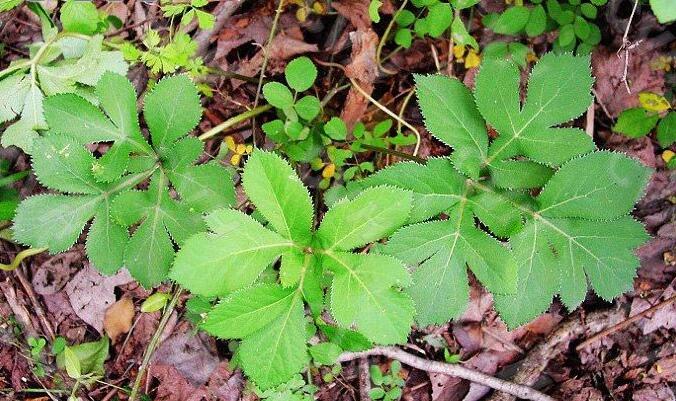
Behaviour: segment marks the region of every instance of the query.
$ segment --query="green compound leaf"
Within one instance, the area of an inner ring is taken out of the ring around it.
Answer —
[[[515,327],[530,320],[546,309],[554,295],[558,294],[569,309],[575,309],[587,295],[587,278],[598,295],[609,300],[631,288],[638,262],[633,250],[648,238],[641,224],[626,216],[642,193],[650,175],[650,170],[624,155],[608,152],[595,152],[564,164],[548,183],[538,198],[539,209],[523,231],[512,239],[512,244],[519,268],[519,288],[516,296],[495,296],[496,308],[510,327]]]
[[[491,59],[482,66],[476,80],[475,98],[479,110],[488,123],[496,129],[500,135],[490,146],[485,164],[517,155],[524,155],[537,162],[552,165],[559,165],[575,156],[589,152],[595,148],[591,138],[578,128],[552,128],[582,114],[587,108],[591,101],[590,91],[593,80],[590,74],[589,57],[578,57],[568,54],[556,55],[549,53],[541,58],[530,74],[526,101],[522,108],[519,99],[519,70],[509,62]]]
[[[338,203],[327,212],[316,234],[317,238],[325,249],[347,251],[367,244],[389,235],[407,221],[411,205],[412,195],[400,189],[388,187],[374,187],[365,190],[353,200],[347,200]]]
[[[63,193],[32,198],[20,204],[14,224],[18,240],[35,247],[48,247],[51,252],[65,251],[77,240],[87,222],[93,219],[86,241],[87,254],[96,268],[109,275],[125,266],[142,285],[149,287],[165,279],[175,253],[175,246],[183,243],[187,237],[206,228],[201,213],[232,205],[235,201],[231,175],[215,162],[197,166],[192,164],[202,152],[202,143],[196,138],[182,138],[199,118],[200,106],[194,85],[184,76],[164,78],[147,97],[146,112],[159,114],[145,116],[151,127],[151,136],[159,147],[153,148],[145,141],[139,129],[134,88],[125,77],[106,72],[96,86],[96,99],[103,111],[90,102],[74,94],[59,94],[45,99],[45,114],[52,131],[49,135],[35,138],[32,157],[36,176],[44,186]],[[112,141],[111,147],[98,159],[83,145],[92,143]],[[157,95],[166,98],[182,96],[174,113],[158,102]],[[152,176],[151,182],[146,191],[138,191],[133,188]],[[45,224],[59,228],[46,230]],[[132,236],[127,230],[134,225]]]
[[[414,308],[410,298],[396,287],[407,287],[410,283],[410,277],[404,265],[397,259],[383,255],[364,255],[340,252],[329,252],[324,257],[324,265],[335,273],[330,293],[331,313],[343,327],[354,327],[372,341],[382,344],[400,343],[406,341],[413,318]]]
[[[275,154],[269,152],[255,151],[247,162],[243,176],[243,186],[248,196],[276,231],[285,238],[291,239],[301,244],[308,244],[311,239],[313,208],[309,193],[288,163]]]
[[[388,344],[405,341],[413,321],[414,310],[411,297],[400,289],[410,284],[410,277],[404,265],[391,256],[364,253],[354,254],[348,250],[382,239],[404,224],[410,213],[412,194],[401,189],[382,186],[367,189],[353,200],[345,200],[328,211],[318,231],[313,233],[313,209],[308,192],[290,166],[276,154],[256,149],[243,169],[243,186],[260,216],[266,220],[266,227],[244,213],[229,209],[221,209],[210,213],[205,220],[210,232],[196,234],[186,241],[177,255],[170,277],[197,295],[225,297],[208,315],[203,327],[217,337],[242,339],[236,355],[247,375],[261,388],[270,388],[287,381],[309,362],[306,335],[305,302],[315,321],[319,322],[325,310],[330,309],[340,329],[355,328],[355,332],[333,337],[355,349],[370,341]],[[266,351],[266,358],[260,358],[261,349]],[[281,258],[278,273],[276,261]],[[325,301],[325,291],[331,295]]]
[[[468,289],[466,266],[470,268],[480,281],[493,293],[513,293],[516,289],[516,265],[508,249],[499,242],[474,226],[468,206],[463,202],[453,207],[449,214],[449,220],[428,222],[409,226],[397,231],[383,249],[385,253],[398,258],[411,266],[417,266],[413,274],[413,283],[408,290],[416,305],[417,321],[422,325],[442,323],[460,315],[465,309],[468,298]]]
[[[482,161],[487,157],[488,139],[485,124],[474,105],[471,94],[467,88],[458,80],[439,75],[424,76],[415,75],[416,92],[427,129],[436,137],[454,149],[451,159],[458,169],[472,178],[478,177]]]
[[[194,293],[207,296],[223,295],[238,289],[251,285],[269,264],[273,262],[285,251],[293,247],[293,242],[263,227],[249,216],[237,211],[221,208],[208,216],[207,223],[212,233],[201,233],[190,238],[176,257],[170,277]]]

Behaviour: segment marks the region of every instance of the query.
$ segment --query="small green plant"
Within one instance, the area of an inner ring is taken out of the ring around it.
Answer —
[[[45,370],[41,360],[41,355],[46,344],[46,340],[41,337],[36,338],[34,337],[30,337],[27,339],[27,343],[30,348],[30,355],[33,362],[33,373],[38,377],[45,377]]]
[[[332,179],[336,180],[341,178],[345,181],[363,177],[375,170],[371,162],[357,162],[355,155],[367,150],[362,145],[384,147],[409,145],[415,142],[415,137],[400,132],[393,136],[388,135],[392,127],[392,121],[388,119],[378,123],[370,130],[362,123],[357,123],[352,131],[352,137],[348,138],[348,129],[344,121],[337,117],[332,117],[324,122],[321,102],[316,96],[306,95],[298,99],[301,93],[311,88],[317,76],[316,67],[308,57],[300,57],[290,61],[285,70],[286,85],[278,82],[269,82],[263,86],[264,97],[276,109],[278,118],[263,124],[262,129],[266,134],[291,160],[299,162],[311,162],[314,171],[322,170],[321,190],[328,188]]]
[[[390,365],[388,370],[384,373],[378,365],[371,365],[369,370],[371,381],[374,386],[369,392],[369,396],[374,400],[393,401],[397,401],[401,398],[403,389],[405,382],[401,376],[401,363],[395,359]]]
[[[208,0],[192,0],[189,2],[181,2],[170,0],[161,0],[161,8],[165,17],[172,18],[172,23],[174,17],[180,17],[180,25],[185,26],[196,20],[200,29],[211,29],[214,24],[214,16],[210,13],[201,9],[208,4]]]
[[[69,400],[79,400],[76,396],[78,389],[82,385],[88,388],[95,382],[99,381],[104,375],[104,364],[109,355],[109,341],[108,337],[103,337],[99,341],[83,343],[71,346],[64,344],[62,349],[57,355],[57,366],[62,369],[65,369],[68,376],[75,380]]]
[[[638,95],[640,106],[624,110],[619,116],[617,121],[613,127],[613,131],[622,134],[631,138],[638,138],[646,136],[656,128],[656,139],[661,148],[666,149],[661,155],[668,168],[676,168],[676,159],[673,151],[668,148],[676,142],[676,112],[673,111],[670,103],[665,97],[651,92],[643,92]]]
[[[601,32],[598,26],[594,22],[598,13],[598,7],[603,6],[608,0],[591,0],[587,2],[583,0],[569,0],[562,2],[555,0],[531,0],[532,7],[523,6],[523,3],[511,7],[501,14],[491,13],[484,16],[483,23],[498,34],[517,35],[525,34],[531,38],[553,30],[558,30],[558,34],[554,44],[554,51],[558,53],[575,51],[582,55],[588,54],[601,41]]]
[[[51,253],[66,251],[78,239],[87,223],[93,219],[87,236],[86,252],[93,265],[105,274],[112,274],[123,266],[144,286],[149,287],[164,280],[174,257],[174,247],[181,244],[190,235],[205,229],[202,213],[234,204],[234,190],[230,173],[216,163],[194,164],[202,152],[204,144],[196,138],[187,135],[199,121],[202,111],[196,87],[185,74],[163,79],[145,96],[144,117],[150,132],[151,146],[141,134],[136,108],[136,96],[133,86],[125,77],[107,72],[99,81],[95,89],[96,101],[103,110],[76,94],[58,94],[44,100],[45,119],[51,129],[50,135],[37,138],[33,142],[32,165],[39,182],[56,193],[36,195],[21,202],[14,218],[14,239],[35,248],[48,248]],[[110,148],[98,159],[85,145],[106,142]],[[137,185],[147,183],[146,189],[136,189]],[[136,228],[131,235],[128,229],[132,227]],[[44,227],[59,227],[50,231]]]
[[[257,388],[254,388],[254,392],[259,399],[269,401],[314,401],[314,396],[318,389],[315,385],[307,383],[300,374],[296,374],[289,381],[274,388],[263,391]]]
[[[676,112],[672,111],[670,102],[664,97],[654,93],[648,92],[638,93],[639,107],[626,109],[620,114],[616,123],[613,127],[613,131],[617,132],[632,138],[639,138],[647,135],[657,127],[657,140],[662,148],[667,148],[676,141]]]
[[[141,62],[149,68],[151,72],[157,76],[164,74],[168,74],[180,71],[188,73],[193,78],[198,78],[207,74],[208,69],[204,64],[202,58],[194,56],[197,50],[197,43],[187,34],[182,32],[178,32],[169,40],[163,39],[157,31],[150,29],[146,32],[142,43],[146,50],[141,49],[127,41],[122,45],[121,50],[126,60],[130,62]],[[200,90],[209,93],[208,86],[201,84]]]
[[[201,327],[218,338],[242,340],[237,350],[237,358],[244,370],[262,390],[268,389],[287,381],[309,362],[306,338],[305,302],[316,319],[321,319],[323,310],[329,310],[337,325],[343,328],[354,328],[357,333],[330,341],[337,345],[354,347],[358,333],[375,343],[390,344],[406,341],[414,313],[412,300],[400,288],[410,286],[410,278],[406,269],[400,261],[390,256],[353,251],[387,236],[407,221],[411,206],[410,192],[385,186],[368,189],[354,199],[336,203],[325,215],[317,230],[313,230],[314,212],[310,195],[290,165],[274,153],[254,149],[243,171],[243,188],[260,215],[268,222],[266,227],[242,212],[230,209],[217,210],[205,217],[209,232],[195,235],[188,239],[177,255],[170,277],[196,295],[223,297]],[[274,282],[259,282],[258,278],[265,269],[281,257],[281,263]],[[266,349],[266,358],[259,357],[262,349]],[[324,299],[324,290],[328,288],[330,296]]]
[[[476,0],[452,0],[448,2],[436,0],[411,0],[416,11],[411,11],[402,7],[393,15],[393,21],[396,25],[394,32],[394,42],[404,48],[410,48],[414,37],[423,38],[427,36],[434,38],[440,38],[449,28],[455,45],[471,46],[475,51],[479,50],[478,42],[469,33],[459,14],[461,10],[470,8],[479,2]]]
[[[468,293],[467,267],[494,296],[495,307],[509,327],[516,327],[539,315],[557,294],[571,311],[585,299],[589,282],[597,294],[608,301],[631,288],[638,262],[633,250],[648,238],[642,226],[628,215],[635,202],[642,194],[650,174],[650,169],[622,154],[596,150],[591,138],[578,128],[556,127],[583,113],[591,101],[590,91],[592,83],[588,57],[550,54],[543,55],[530,74],[526,101],[521,105],[519,69],[510,61],[489,59],[482,64],[473,94],[458,80],[438,75],[416,77],[418,99],[428,131],[454,149],[450,158],[430,159],[424,166],[414,163],[398,163],[354,184],[349,196],[364,188],[386,184],[413,191],[414,199],[408,226],[397,231],[379,251],[402,260],[413,269],[413,284],[406,289],[415,302],[418,322],[422,325],[441,323],[460,315],[467,305]],[[500,135],[490,143],[486,130],[486,122]],[[443,213],[444,219],[427,220]]]
[[[59,32],[43,9],[37,4],[42,23],[43,41],[30,46],[30,58],[13,61],[9,67],[0,72],[0,123],[16,120],[4,130],[1,142],[2,146],[16,146],[27,152],[31,152],[33,140],[39,137],[38,133],[49,128],[44,115],[43,105],[44,97],[62,93],[73,93],[96,102],[94,87],[102,75],[107,72],[126,74],[128,67],[119,51],[104,51],[103,35],[87,36],[102,31],[101,24],[105,25],[92,3],[70,1],[65,4],[60,15],[64,31]],[[94,7],[94,16],[87,13],[75,13],[72,9],[89,9]]]

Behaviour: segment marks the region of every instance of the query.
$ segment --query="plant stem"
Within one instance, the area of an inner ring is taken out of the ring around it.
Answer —
[[[367,149],[379,152],[396,156],[422,164],[425,164],[426,160],[425,159],[392,149],[384,148],[367,144],[361,144],[360,146]]]
[[[391,21],[389,23],[378,44],[376,51],[376,63],[379,69],[384,73],[390,75],[396,74],[396,72],[385,68],[382,64],[383,61],[381,57],[382,50],[387,40],[399,14],[403,11],[407,4],[409,0],[404,0],[399,8],[392,17]]]
[[[10,264],[4,264],[0,263],[0,270],[5,271],[11,271],[16,269],[25,258],[41,253],[47,250],[47,248],[28,248],[18,253],[15,257]]]
[[[215,126],[210,129],[199,136],[198,139],[204,141],[241,122],[249,119],[271,109],[273,107],[268,104],[267,105],[259,106],[230,118]]]
[[[470,369],[458,364],[449,364],[425,359],[414,355],[395,347],[374,347],[373,349],[360,352],[347,352],[340,355],[337,362],[344,362],[360,358],[377,355],[398,360],[407,365],[427,372],[438,373],[461,378],[490,387],[496,390],[508,393],[516,396],[520,398],[536,401],[553,401],[555,399],[530,387],[509,382],[486,374],[482,372]]]
[[[136,401],[140,387],[142,379],[148,367],[151,358],[160,341],[161,337],[170,317],[173,312],[181,294],[182,294],[183,288],[178,286],[175,290],[173,295],[162,316],[157,328],[144,353],[143,359],[138,371],[129,397],[129,401]]]
[[[272,23],[265,47],[263,48],[264,54],[263,62],[262,62],[254,103],[254,111],[258,106],[260,96],[264,81],[265,73],[269,59],[269,51],[276,32],[279,20],[283,11],[285,0],[278,0],[278,5]],[[254,125],[252,133],[253,145],[256,146],[255,123],[255,118],[252,125]]]

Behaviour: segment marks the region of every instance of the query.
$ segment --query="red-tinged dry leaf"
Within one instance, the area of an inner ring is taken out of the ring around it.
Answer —
[[[363,31],[370,30],[371,24],[371,20],[368,11],[370,0],[338,0],[332,2],[331,5],[340,14],[350,21],[351,24],[359,31]]]
[[[104,320],[104,329],[106,333],[111,339],[114,344],[119,335],[127,333],[131,328],[134,315],[134,305],[131,299],[124,297],[112,305],[106,310]]]
[[[655,386],[647,386],[633,393],[632,397],[632,401],[672,401],[676,400],[676,397],[674,393],[666,384]]]
[[[106,309],[114,303],[116,298],[114,292],[115,287],[134,281],[126,270],[122,270],[114,276],[103,276],[95,270],[87,265],[84,269],[80,270],[66,286],[65,290],[67,294],[71,305],[77,316],[95,329],[101,334],[103,334],[103,328],[104,316]]]
[[[219,362],[216,352],[213,340],[203,333],[196,335],[189,331],[175,335],[163,342],[161,346],[155,353],[153,357],[153,363],[174,366],[181,374],[184,377],[195,386],[199,386],[206,383]]]
[[[593,74],[597,78],[594,86],[598,102],[604,105],[611,117],[615,118],[625,109],[639,106],[637,93],[644,92],[664,93],[664,71],[654,70],[649,67],[652,60],[659,56],[658,52],[653,51],[642,53],[638,51],[633,51],[629,60],[628,71],[627,75],[632,93],[628,93],[622,79],[624,72],[624,62],[619,58],[615,50],[611,50],[600,46],[592,55]],[[643,41],[641,47],[649,46],[649,41]]]
[[[375,53],[378,40],[378,36],[371,29],[364,31],[350,32],[350,38],[352,45],[351,61],[346,67],[345,72],[346,76],[354,79],[363,90],[370,95],[373,90],[373,84],[378,74],[377,66],[375,63]],[[343,109],[341,113],[341,118],[350,130],[362,117],[369,105],[369,100],[362,95],[354,86],[350,90],[345,101]]]

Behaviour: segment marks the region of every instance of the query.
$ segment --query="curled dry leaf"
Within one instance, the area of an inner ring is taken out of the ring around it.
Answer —
[[[127,333],[131,328],[134,315],[134,304],[130,298],[124,297],[112,305],[106,310],[104,320],[104,329],[106,333],[111,339],[114,344],[118,336]]]

